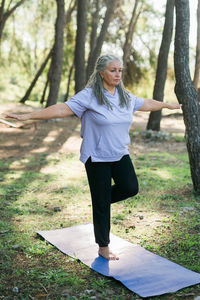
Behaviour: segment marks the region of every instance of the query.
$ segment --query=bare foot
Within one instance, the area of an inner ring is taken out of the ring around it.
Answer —
[[[117,256],[113,253],[112,252],[109,248],[108,246],[106,247],[99,247],[99,249],[98,254],[105,258],[109,260],[119,260],[119,257]]]

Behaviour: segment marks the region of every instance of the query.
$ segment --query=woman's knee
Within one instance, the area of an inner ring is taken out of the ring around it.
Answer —
[[[139,190],[138,184],[134,184],[136,185],[127,185],[123,190],[123,192],[126,198],[132,197],[138,194]]]
[[[138,185],[134,186],[129,186],[128,190],[129,196],[130,197],[132,197],[138,194],[139,190],[139,189]]]

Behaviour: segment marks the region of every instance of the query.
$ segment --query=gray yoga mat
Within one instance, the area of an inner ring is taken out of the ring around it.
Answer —
[[[111,249],[119,255],[120,259],[117,261],[109,261],[105,259],[97,254],[98,248],[94,241],[93,226],[92,224],[85,224],[61,229],[46,231],[38,231],[37,233],[54,246],[64,253],[79,260],[89,267],[102,275],[112,277],[119,281],[130,290],[144,298],[154,296],[175,292],[183,288],[200,283],[200,274],[189,270],[164,258],[163,258],[148,251],[138,245],[135,245],[116,236],[111,233],[111,241],[110,245]]]

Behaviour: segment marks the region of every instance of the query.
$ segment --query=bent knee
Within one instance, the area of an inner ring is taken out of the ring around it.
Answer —
[[[139,189],[140,188],[137,187],[133,188],[130,192],[130,197],[137,195],[139,191]]]
[[[137,186],[129,186],[126,190],[127,198],[132,197],[138,194],[139,190],[138,184]]]

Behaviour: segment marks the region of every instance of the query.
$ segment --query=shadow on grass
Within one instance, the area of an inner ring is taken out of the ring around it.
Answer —
[[[40,205],[36,205],[32,211],[25,206],[20,208],[12,205],[27,192],[32,194],[34,199],[34,188],[32,191],[30,187],[34,182],[42,179],[47,182],[53,179],[51,175],[43,175],[41,179],[40,169],[48,164],[47,154],[57,153],[66,141],[75,133],[79,120],[73,116],[65,122],[65,126],[70,126],[71,130],[66,131],[63,122],[49,123],[42,122],[41,128],[34,132],[30,129],[26,130],[13,129],[4,131],[1,135],[1,144],[0,149],[3,154],[3,158],[0,162],[0,239],[1,237],[0,252],[1,277],[0,284],[0,295],[12,297],[19,296],[17,288],[15,288],[18,275],[20,282],[23,277],[23,270],[19,271],[20,259],[21,256],[22,270],[26,264],[30,264],[30,258],[28,257],[25,248],[30,246],[29,238],[31,233],[26,231],[26,228],[17,228],[16,223],[21,221],[19,217],[28,214],[35,214],[39,213],[41,216],[53,213]],[[57,132],[52,141],[44,144],[44,141],[52,130]],[[42,153],[41,146],[45,146],[45,153]]]

